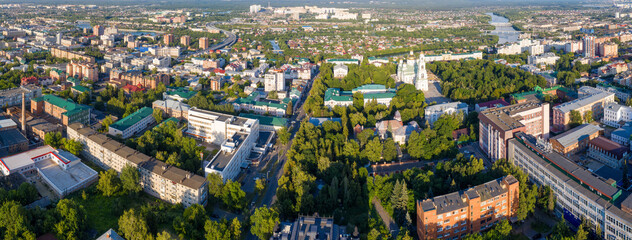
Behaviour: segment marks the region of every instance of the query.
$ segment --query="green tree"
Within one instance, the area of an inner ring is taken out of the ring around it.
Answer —
[[[593,112],[590,110],[589,110],[585,112],[583,117],[584,123],[591,123],[593,120]]]
[[[130,209],[125,211],[118,221],[119,231],[125,239],[130,240],[137,240],[154,239],[150,232],[148,224],[144,216],[143,217],[140,213],[136,213],[134,209]]]
[[[264,206],[256,209],[254,213],[250,218],[251,226],[251,233],[256,236],[261,240],[265,240],[270,238],[274,230],[276,224],[280,223],[278,214],[275,210],[268,207],[264,205]]]
[[[371,140],[366,146],[362,153],[365,158],[372,162],[377,162],[381,160],[381,158],[383,147],[382,143],[381,143],[379,138],[376,137]]]
[[[267,98],[270,99],[278,99],[278,96],[277,91],[270,91],[268,94]]]
[[[584,119],[582,118],[581,113],[575,110],[571,110],[570,115],[570,120],[569,125],[570,123],[571,128],[578,126],[582,124]]]
[[[292,116],[293,114],[293,102],[294,101],[290,100],[287,105],[286,111],[286,115],[288,116]]]
[[[265,189],[265,179],[257,179],[256,182],[255,189],[258,194],[262,194],[264,189]]]
[[[162,110],[158,108],[154,108],[153,111],[152,115],[154,118],[156,122],[157,123],[161,123],[163,119],[163,112]]]
[[[82,206],[70,199],[61,199],[57,204],[55,211],[60,217],[60,221],[57,222],[54,226],[55,232],[57,237],[61,239],[73,240],[77,239],[81,239],[82,234],[87,220],[87,216],[86,212]]]
[[[65,139],[62,139],[64,149],[74,155],[79,155],[81,152],[83,148],[83,144],[80,142],[76,140],[74,140],[63,138]]]
[[[207,219],[206,213],[204,207],[198,204],[193,204],[184,211],[183,215],[178,217],[174,219],[173,226],[175,230],[180,236],[181,239],[203,239],[204,235],[205,224]]]
[[[286,145],[290,140],[291,134],[288,128],[284,126],[283,128],[279,129],[277,133],[279,140],[281,144]]]
[[[122,188],[126,191],[130,193],[137,193],[141,191],[142,190],[142,186],[140,184],[140,176],[138,168],[135,167],[128,164],[122,169],[120,179],[122,184]]]
[[[50,132],[45,134],[45,138],[44,141],[46,145],[50,145],[51,147],[56,148],[56,149],[61,147],[63,143],[62,142],[62,136],[60,132]]]
[[[229,179],[226,183],[223,189],[222,196],[222,200],[225,205],[231,209],[243,209],[245,206],[245,198],[246,194],[241,188],[241,184],[238,182],[234,182]]]
[[[207,179],[209,187],[209,194],[214,197],[216,198],[220,198],[223,191],[224,185],[221,175],[220,175],[216,173],[212,173],[207,175]]]
[[[27,213],[23,207],[18,203],[14,201],[8,201],[3,204],[0,208],[0,229],[0,233],[6,240],[13,239],[35,240],[35,234],[30,230],[29,221]]]
[[[170,233],[164,230],[162,232],[157,234],[156,239],[157,240],[172,240],[173,238]]]
[[[352,94],[353,100],[353,104],[352,106],[359,110],[359,111],[363,109],[364,105],[364,95],[360,92],[356,92]]]
[[[114,122],[111,115],[107,115],[103,120],[101,124],[101,131],[99,132],[107,133],[109,130],[109,126],[114,123]]]
[[[398,154],[397,150],[397,146],[395,142],[394,142],[392,138],[388,138],[384,143],[383,146],[383,157],[385,161],[390,162],[394,160],[396,160]]]
[[[502,240],[509,239],[510,237],[511,232],[512,228],[508,221],[506,220],[502,220],[491,229],[491,230],[484,234],[484,239],[487,240]]]
[[[110,170],[100,172],[99,175],[99,180],[97,185],[97,189],[102,192],[104,196],[113,196],[119,192],[121,188],[121,182],[116,171],[113,169],[108,169]]]

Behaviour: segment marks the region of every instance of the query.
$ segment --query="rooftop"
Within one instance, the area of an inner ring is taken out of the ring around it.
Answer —
[[[597,132],[605,130],[597,125],[587,124],[583,124],[561,134],[550,138],[558,142],[565,148],[570,146]]]
[[[83,105],[78,104],[73,102],[70,100],[63,99],[57,96],[53,95],[44,95],[41,97],[39,97],[32,100],[36,102],[44,101],[63,109],[67,111],[62,114],[68,116],[69,116],[85,110],[90,109],[90,107]]]
[[[614,95],[615,94],[610,92],[604,91],[600,91],[600,92],[581,97],[575,100],[564,103],[553,107],[553,109],[557,109],[563,113],[567,113],[571,111],[596,102]]]
[[[288,120],[287,118],[283,118],[270,116],[265,116],[253,114],[245,113],[240,113],[239,116],[242,117],[259,120],[259,123],[263,125],[268,125],[282,127],[287,125]]]
[[[518,113],[530,110],[537,108],[539,108],[543,105],[535,101],[528,101],[504,107],[483,110],[480,114],[486,117],[496,125],[502,129],[506,131],[515,129],[525,126],[520,121],[522,120],[522,116],[518,115]]]
[[[121,131],[125,131],[127,129],[131,127],[135,124],[148,117],[151,117],[153,113],[153,109],[148,107],[144,107],[139,110],[118,121],[114,123],[109,126],[111,128],[117,129]]]
[[[612,154],[615,156],[619,159],[623,158],[623,156],[627,151],[628,149],[613,141],[602,136],[600,136],[596,138],[591,140],[590,143],[591,145],[596,147],[604,151]]]

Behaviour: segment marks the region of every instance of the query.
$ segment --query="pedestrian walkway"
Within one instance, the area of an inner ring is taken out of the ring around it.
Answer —
[[[399,228],[392,218],[390,216],[385,210],[382,206],[378,199],[375,196],[372,200],[373,205],[374,205],[377,212],[384,223],[388,228],[393,238],[396,238],[397,234],[398,234]]]

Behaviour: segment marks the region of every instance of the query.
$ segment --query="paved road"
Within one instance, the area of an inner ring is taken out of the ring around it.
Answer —
[[[438,103],[436,104],[450,102],[450,99],[442,95],[441,90],[440,82],[436,81],[431,81],[429,84],[429,90],[424,93],[426,98],[426,102],[430,103],[434,102]]]
[[[220,30],[221,32],[227,36],[223,41],[219,43],[209,47],[209,49],[205,49],[196,51],[181,55],[178,59],[182,60],[191,57],[193,57],[205,54],[209,52],[209,50],[215,51],[216,50],[221,49],[225,47],[234,45],[237,41],[237,37],[235,34],[230,31],[224,30]]]
[[[378,197],[374,197],[372,200],[372,204],[374,205],[376,211],[382,220],[389,230],[393,238],[397,237],[399,231],[399,227],[398,227],[396,222],[391,218],[389,214],[383,207],[377,198]]]

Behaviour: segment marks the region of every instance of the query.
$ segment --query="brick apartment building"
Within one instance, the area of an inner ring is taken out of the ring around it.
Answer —
[[[515,214],[519,205],[519,182],[511,175],[491,181],[465,190],[419,201],[416,201],[417,208],[417,231],[419,239],[423,240],[428,239],[459,239],[470,233],[482,231],[488,229],[503,219],[511,219]]]
[[[127,85],[139,86],[150,89],[155,89],[161,82],[167,87],[170,83],[170,76],[167,74],[162,74],[144,75],[138,71],[132,71],[126,72],[118,70],[111,70],[110,73],[110,80],[109,84],[114,85],[118,87],[123,87]]]
[[[514,137],[514,133],[519,132],[525,132],[534,136],[539,136],[545,139],[549,137],[549,103],[540,103],[536,101],[528,101],[504,107],[489,109],[483,111],[479,113],[479,145],[489,158],[494,161],[502,158],[506,158],[506,145],[508,140]]]

